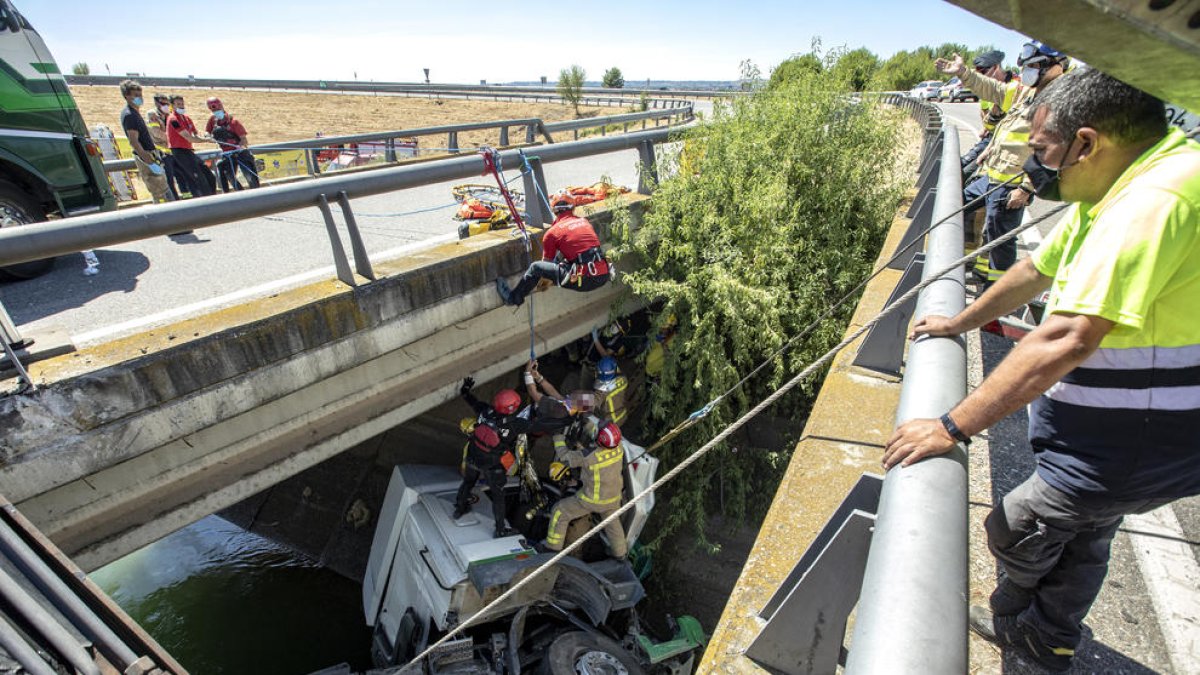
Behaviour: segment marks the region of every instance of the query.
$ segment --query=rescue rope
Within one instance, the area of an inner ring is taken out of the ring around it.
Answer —
[[[532,247],[530,237],[520,212],[516,207],[510,192],[502,175],[503,171],[502,156],[497,150],[488,146],[480,146],[479,151],[484,163],[484,175],[491,173],[495,179],[513,220],[522,238],[527,258],[527,267],[533,265]],[[536,340],[534,310],[533,293],[528,296],[528,314],[530,345],[530,360],[536,360]]]
[[[615,510],[584,534],[427,648],[396,672],[402,672],[416,665],[452,638],[483,619],[493,609],[515,595],[528,584],[582,545],[586,541],[595,536],[633,507],[701,458],[760,413],[794,388],[810,375],[826,365],[843,349],[852,343],[885,318],[894,313],[928,286],[944,279],[945,275],[974,260],[976,256],[990,251],[1030,228],[1058,214],[1068,207],[1064,204],[1043,216],[1025,223],[949,264],[896,299],[863,325],[817,359],[735,421],[731,423],[710,440],[625,504]]]
[[[935,228],[986,198],[994,192],[1025,177],[1023,172],[998,185],[965,204],[960,208],[925,228],[907,244],[897,249],[893,256],[835,302],[825,312],[767,357],[757,366],[727,390],[698,410],[692,413],[682,422],[670,431],[645,452],[650,452],[659,448],[704,418],[729,395],[735,391],[789,349],[794,343],[808,335],[830,317],[846,302],[853,297],[868,283],[884,271]],[[1033,222],[1042,222],[1043,218]]]

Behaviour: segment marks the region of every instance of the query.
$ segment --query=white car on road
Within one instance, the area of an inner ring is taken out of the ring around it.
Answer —
[[[922,100],[929,100],[937,97],[940,89],[943,84],[941,81],[932,80],[918,83],[909,93],[910,97]]]

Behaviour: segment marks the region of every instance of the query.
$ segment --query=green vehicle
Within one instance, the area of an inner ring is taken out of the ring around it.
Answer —
[[[8,0],[0,0],[0,227],[8,228],[45,220],[49,217],[63,217],[116,209],[116,201],[103,168],[100,148],[87,135],[85,124],[60,70],[41,37]],[[22,279],[32,278],[48,271],[53,264],[52,258],[0,268],[0,276]]]

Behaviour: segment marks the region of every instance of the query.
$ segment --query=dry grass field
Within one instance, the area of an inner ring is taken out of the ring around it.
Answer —
[[[550,103],[498,102],[473,99],[451,99],[433,100],[425,98],[327,93],[304,93],[198,88],[172,91],[185,96],[188,112],[202,132],[209,116],[205,101],[210,96],[221,97],[226,110],[244,123],[252,144],[312,138],[319,133],[328,136],[506,119],[536,117],[549,122],[576,118],[571,106]],[[117,136],[121,135],[119,116],[124,103],[116,86],[72,86],[71,90],[90,130],[96,124],[107,124]],[[459,144],[466,147],[483,143],[498,144],[497,130],[460,133]],[[622,113],[625,109],[592,107],[580,109],[580,117]],[[143,115],[149,111],[156,88],[148,86],[144,93]],[[445,141],[431,138],[422,145],[440,145]],[[521,140],[517,129],[511,129],[513,143]]]

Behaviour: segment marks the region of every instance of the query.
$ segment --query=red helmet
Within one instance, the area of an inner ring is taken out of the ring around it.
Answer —
[[[573,202],[569,196],[564,193],[559,193],[551,197],[551,208],[556,213],[560,213],[573,210],[574,206]]]
[[[506,415],[512,414],[517,411],[521,403],[521,397],[514,389],[502,389],[495,394],[492,401],[492,407],[501,414]]]
[[[223,109],[223,105],[221,100],[217,97],[211,97],[207,99],[207,106],[210,111],[215,111],[219,109]]]
[[[619,428],[615,423],[609,422],[602,427],[597,434],[596,440],[599,445],[608,448],[615,448],[621,443],[621,433]]]

